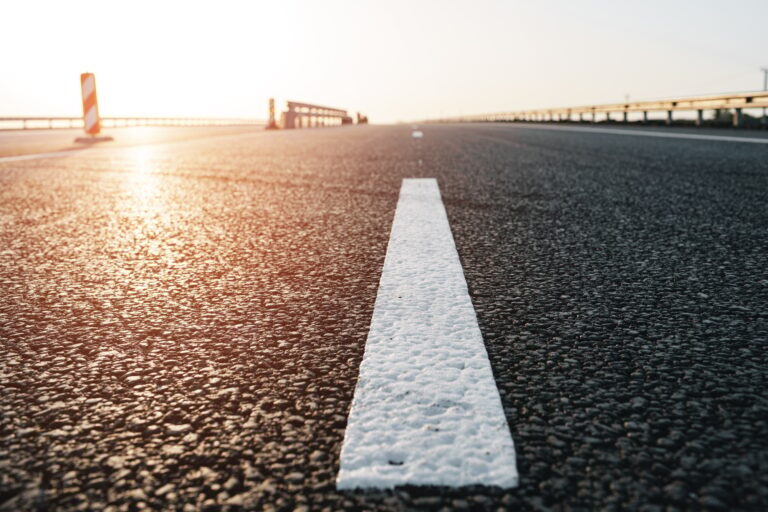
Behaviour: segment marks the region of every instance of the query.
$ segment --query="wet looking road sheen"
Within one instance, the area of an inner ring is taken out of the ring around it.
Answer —
[[[427,126],[418,140],[403,126],[229,135],[163,144],[94,149],[63,158],[0,163],[0,510],[267,509],[477,509],[557,507],[663,510],[667,507],[758,510],[768,507],[767,314],[768,180],[764,146],[533,130],[508,126]],[[334,485],[347,416],[368,331],[401,180],[410,177],[437,177],[517,452],[521,488],[403,488],[393,491],[337,492]]]

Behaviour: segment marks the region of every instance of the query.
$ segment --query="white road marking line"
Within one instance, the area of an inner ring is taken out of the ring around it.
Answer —
[[[64,156],[70,156],[82,150],[74,149],[76,150],[71,150],[54,152],[34,154],[21,155],[4,157],[0,157],[0,163],[21,161],[39,159],[52,158]]]
[[[437,183],[435,179],[405,179],[402,184],[363,359],[343,443],[337,489],[370,488],[390,488],[404,484],[454,486],[477,484],[514,487],[518,482],[514,444],[508,427]]]
[[[423,132],[419,130],[416,130],[412,132],[412,137],[415,138],[423,138]]]
[[[624,129],[556,126],[530,125],[515,123],[514,127],[521,127],[531,129],[556,130],[578,132],[606,133],[611,134],[640,136],[685,139],[736,142],[764,144],[768,144],[768,138],[740,137],[735,136],[713,135],[678,133],[670,133],[659,131],[652,131]]]

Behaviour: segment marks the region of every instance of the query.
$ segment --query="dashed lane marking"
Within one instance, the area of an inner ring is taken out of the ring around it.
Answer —
[[[453,487],[476,484],[513,487],[518,483],[514,445],[500,400],[436,179],[405,179],[402,184],[367,341],[343,443],[337,489],[372,488],[391,488],[398,485],[436,485]]]

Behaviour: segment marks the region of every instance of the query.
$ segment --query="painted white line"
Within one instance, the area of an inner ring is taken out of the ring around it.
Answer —
[[[415,138],[423,138],[423,132],[419,130],[414,130],[412,133],[412,137]]]
[[[568,131],[577,132],[582,132],[601,133],[623,135],[655,137],[666,138],[686,139],[716,141],[768,144],[768,138],[741,137],[716,135],[705,135],[682,133],[671,133],[659,131],[653,131],[626,129],[596,128],[586,127],[550,126],[540,125],[529,125],[517,123],[513,126],[531,129]]]
[[[437,183],[435,179],[405,179],[402,184],[363,359],[343,443],[337,489],[370,488],[390,488],[404,484],[452,486],[480,484],[514,488],[518,481],[514,444],[508,427]]]
[[[21,155],[4,157],[0,157],[0,163],[21,161],[30,160],[50,158],[60,157],[72,155],[82,150],[74,149],[76,150],[71,150],[54,152],[34,154]]]

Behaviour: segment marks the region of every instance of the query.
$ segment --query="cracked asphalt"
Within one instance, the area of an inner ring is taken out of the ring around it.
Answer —
[[[374,126],[286,132],[246,132],[131,146],[94,148],[59,158],[0,163],[0,510],[550,510],[766,510],[768,503],[768,148],[763,145],[540,130],[512,125],[425,125],[423,139],[412,139],[410,126]],[[334,482],[345,425],[370,320],[401,180],[406,177],[437,177],[517,451],[521,486],[511,491],[479,486],[457,489],[407,487],[385,492],[336,492]]]

